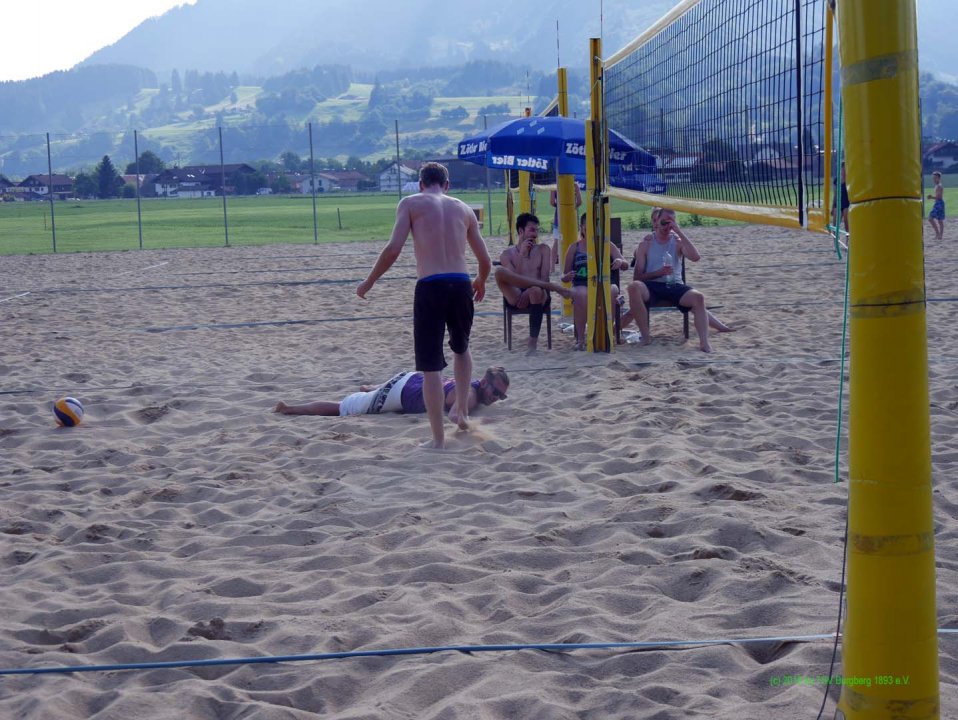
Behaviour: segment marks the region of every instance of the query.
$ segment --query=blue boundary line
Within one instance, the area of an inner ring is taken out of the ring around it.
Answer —
[[[624,361],[619,357],[603,355],[606,360],[596,363],[585,363],[572,365],[542,366],[510,369],[510,374],[535,373],[546,371],[578,370],[582,369],[608,367],[610,362],[618,362],[630,368],[639,369],[652,366],[669,365],[704,367],[716,365],[758,365],[769,364],[814,365],[826,366],[841,362],[839,357],[824,358],[818,357],[774,357],[747,359],[711,359],[679,358],[655,360],[640,360]],[[112,386],[92,386],[80,388],[74,388],[73,392],[91,393],[141,388],[145,386],[172,387],[174,383],[166,382],[145,381],[134,385]],[[193,384],[175,383],[176,387],[204,388],[209,387],[232,389],[254,389],[258,386],[275,384],[275,380],[264,383],[250,383],[245,385]],[[63,387],[26,388],[0,390],[0,396],[8,395],[61,392]],[[940,358],[929,360],[930,364],[945,362],[949,364],[958,363],[958,358]],[[296,387],[313,382],[304,378],[295,380],[293,383]]]
[[[833,633],[816,635],[712,640],[688,640],[649,642],[561,643],[534,644],[442,646],[293,655],[211,659],[203,660],[166,661],[104,665],[85,665],[39,668],[0,668],[0,675],[53,674],[131,670],[214,666],[333,660],[369,657],[385,657],[430,654],[441,652],[461,652],[465,653],[517,651],[521,650],[568,651],[591,649],[613,649],[646,650],[768,642],[806,642],[835,638]]]
[[[191,285],[163,285],[132,287],[108,288],[58,288],[29,291],[33,294],[53,294],[113,292],[148,291],[180,289],[206,289],[240,287],[265,286],[273,285],[278,286],[291,286],[314,285],[359,284],[363,278],[348,279],[327,279],[292,281],[261,281],[246,283],[222,283]],[[415,280],[416,276],[395,276],[387,278],[383,278],[377,282],[404,280]]]
[[[524,650],[536,650],[558,652],[593,649],[656,650],[680,649],[721,645],[734,645],[776,642],[813,642],[819,640],[835,640],[836,633],[825,633],[816,635],[692,640],[653,641],[645,642],[552,643],[536,644],[442,646],[292,655],[227,658],[199,660],[165,661],[103,665],[85,665],[39,668],[0,668],[0,676],[12,675],[67,674],[82,672],[103,672],[112,671],[259,664],[347,659],[367,657],[390,657],[452,652],[472,653],[485,652],[506,652]],[[938,628],[938,634],[958,634],[958,629]]]

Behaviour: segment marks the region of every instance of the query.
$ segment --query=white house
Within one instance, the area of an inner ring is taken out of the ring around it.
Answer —
[[[322,193],[335,191],[342,189],[336,176],[326,173],[315,173],[316,193]],[[300,189],[303,194],[313,194],[312,183],[313,178],[307,176],[301,181]]]
[[[397,173],[396,163],[393,163],[379,174],[379,188],[381,192],[392,192],[396,193],[409,182],[418,182],[418,170],[413,169],[404,165],[400,165]]]
[[[926,171],[933,170],[938,170],[944,172],[952,172],[951,168],[958,165],[958,143],[950,142],[940,142],[929,147],[925,152],[924,158]]]
[[[691,173],[700,160],[699,155],[675,155],[677,156],[656,157],[656,164],[660,171],[663,180],[667,183],[686,183],[691,181]]]

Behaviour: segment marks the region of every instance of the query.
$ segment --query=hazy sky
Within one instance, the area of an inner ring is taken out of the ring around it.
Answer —
[[[0,80],[21,80],[40,76],[49,72],[68,69],[84,59],[97,50],[118,40],[144,20],[161,14],[173,7],[186,4],[193,4],[196,0],[43,0],[39,2],[15,2],[5,13],[6,19],[0,50]]]

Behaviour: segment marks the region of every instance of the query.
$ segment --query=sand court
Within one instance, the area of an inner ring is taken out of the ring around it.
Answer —
[[[363,302],[354,295],[383,243],[154,250],[118,253],[0,257],[0,489],[0,666],[8,668],[256,656],[451,645],[722,639],[832,633],[839,598],[846,487],[833,483],[840,377],[844,267],[825,238],[772,227],[685,228],[704,256],[687,277],[735,333],[712,336],[712,356],[683,341],[680,315],[652,314],[652,346],[622,346],[609,356],[573,352],[571,335],[555,332],[553,350],[523,355],[528,318],[515,319],[513,353],[502,342],[501,301],[493,283],[478,310],[471,344],[476,370],[503,364],[512,379],[507,400],[479,410],[476,434],[446,433],[451,453],[422,452],[416,446],[428,436],[426,416],[288,417],[269,413],[277,401],[333,400],[413,366],[411,313],[415,270],[410,246]],[[562,718],[815,717],[825,687],[782,678],[827,676],[832,644],[819,639],[663,649],[460,653],[293,663],[0,678],[0,718]],[[958,272],[958,250],[947,231],[943,243],[925,235],[939,626],[958,628],[955,543],[958,526]],[[941,636],[942,718],[958,707],[958,638]],[[87,414],[77,429],[56,430],[49,403],[67,393],[82,400]],[[502,238],[489,240],[494,258],[505,245]],[[641,235],[626,232],[627,255]]]

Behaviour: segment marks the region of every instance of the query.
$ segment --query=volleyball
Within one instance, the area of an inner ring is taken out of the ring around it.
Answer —
[[[53,411],[57,424],[63,427],[72,427],[77,425],[81,422],[84,412],[83,407],[79,400],[71,397],[65,397],[56,401],[53,406]]]

